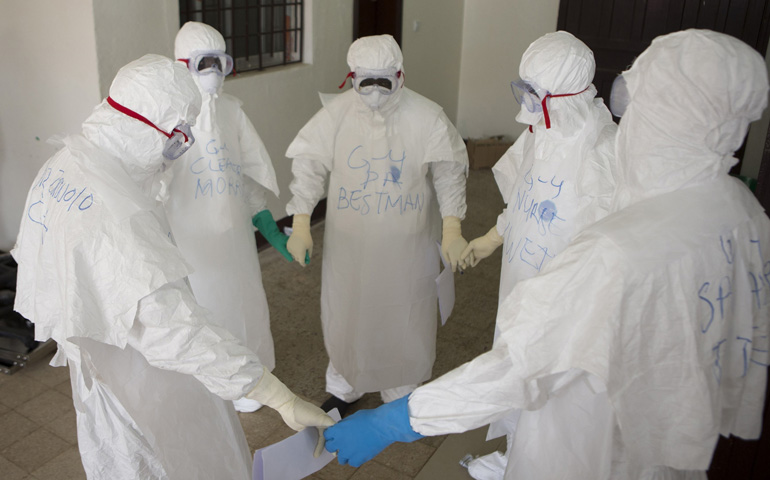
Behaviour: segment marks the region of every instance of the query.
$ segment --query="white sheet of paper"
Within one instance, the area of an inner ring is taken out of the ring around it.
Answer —
[[[455,301],[455,293],[454,276],[450,266],[446,262],[441,254],[441,245],[437,242],[440,257],[442,258],[443,269],[436,279],[436,283],[438,291],[439,308],[442,326],[445,324],[453,309]]]
[[[318,458],[314,458],[313,454],[318,438],[318,430],[314,428],[307,428],[279,442],[256,451],[254,455],[253,472],[253,480],[300,480],[314,473],[322,468],[336,457],[325,449]],[[328,413],[335,421],[340,421],[340,416],[336,408]]]

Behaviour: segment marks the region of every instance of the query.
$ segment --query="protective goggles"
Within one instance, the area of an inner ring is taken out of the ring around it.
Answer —
[[[519,79],[511,82],[511,88],[516,101],[530,112],[535,113],[542,111],[542,100],[539,95],[537,86],[531,83]]]
[[[182,123],[178,125],[169,133],[161,129],[143,116],[134,111],[129,109],[118,103],[108,96],[107,103],[120,112],[130,117],[140,121],[153,128],[163,134],[167,139],[162,153],[164,157],[170,160],[174,160],[178,158],[183,154],[194,144],[195,140],[189,125]]]
[[[233,69],[233,60],[231,56],[221,51],[196,51],[191,53],[190,57],[185,59],[179,59],[187,64],[189,70],[196,75],[203,75],[211,73],[216,73],[220,75],[225,76],[231,73]]]
[[[354,72],[350,72],[342,83],[339,88],[343,88],[348,77],[353,79],[353,87],[356,92],[362,95],[368,95],[376,91],[384,95],[392,95],[399,87],[399,80],[403,77],[403,73],[394,69],[370,70],[358,69]]]

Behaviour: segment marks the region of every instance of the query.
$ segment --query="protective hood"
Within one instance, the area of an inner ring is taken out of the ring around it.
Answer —
[[[380,70],[393,69],[403,72],[399,79],[402,86],[404,82],[403,71],[403,56],[399,46],[392,35],[382,35],[362,37],[353,42],[348,50],[347,61],[351,72],[366,70]],[[377,110],[381,116],[387,116],[395,110],[400,100],[402,88],[398,88],[393,94],[380,98]],[[359,99],[363,108],[358,110],[365,114],[373,115],[372,109],[366,102],[372,102],[371,98],[364,99],[360,94]]]
[[[768,76],[764,59],[748,45],[728,35],[705,30],[688,30],[656,38],[648,49],[637,58],[631,69],[623,73],[627,85],[630,102],[619,126],[616,150],[619,166],[618,188],[613,208],[617,210],[640,200],[683,188],[703,184],[727,173],[737,160],[731,156],[744,140],[750,122],[759,119],[767,104]]]
[[[141,115],[165,132],[170,132],[181,123],[194,124],[200,109],[201,99],[197,89],[184,65],[162,56],[150,54],[128,64],[119,70],[110,88],[109,95],[115,102]],[[83,125],[83,135],[102,150],[118,158],[132,179],[143,188],[163,166],[163,149],[167,138],[149,125],[116,110],[105,100],[95,108]]]
[[[226,52],[226,44],[224,39],[220,32],[214,28],[204,23],[191,21],[185,23],[180,29],[175,39],[175,57],[177,60],[190,58],[193,52],[208,51],[213,51]],[[200,90],[204,103],[206,103],[210,96],[218,94],[221,90],[222,78],[217,75],[211,74],[200,77],[193,75],[193,79]],[[216,93],[209,93],[211,89],[209,85],[210,81],[217,81],[219,84]],[[217,78],[212,80],[212,75]]]
[[[519,68],[519,74],[521,79],[556,97],[548,99],[545,105],[550,119],[551,128],[569,131],[574,124],[580,125],[588,111],[587,107],[594,98],[596,91],[591,84],[595,71],[595,63],[592,51],[581,41],[568,32],[560,31],[544,35],[531,44],[523,55]],[[533,125],[539,122],[545,113],[532,114],[524,110],[516,119],[522,123]]]

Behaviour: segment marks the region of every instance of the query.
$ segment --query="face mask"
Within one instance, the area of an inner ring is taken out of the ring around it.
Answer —
[[[378,110],[382,108],[382,106],[386,104],[391,97],[388,95],[384,95],[378,91],[373,91],[366,95],[359,95],[359,97],[370,109],[374,110]]]
[[[519,113],[515,118],[516,121],[525,125],[536,125],[542,120],[543,116],[542,110],[535,112],[531,112],[526,108],[523,105]]]
[[[212,95],[217,93],[223,84],[224,78],[218,71],[213,71],[206,74],[202,74],[197,77],[198,82],[202,90],[207,93]]]
[[[108,96],[107,103],[120,112],[130,117],[140,121],[153,128],[162,134],[167,138],[163,151],[163,157],[170,160],[174,160],[183,154],[194,144],[195,140],[189,126],[185,123],[181,123],[174,128],[171,133],[168,133],[158,127],[153,123],[138,113],[118,103]]]
[[[624,75],[619,75],[613,82],[610,97],[609,108],[613,115],[617,117],[622,117],[626,110],[630,101],[629,94],[626,81]]]

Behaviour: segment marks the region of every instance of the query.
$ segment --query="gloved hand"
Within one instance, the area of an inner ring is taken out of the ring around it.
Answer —
[[[461,236],[460,218],[452,216],[448,216],[443,218],[443,229],[441,247],[442,255],[446,262],[450,264],[454,273],[459,265],[462,270],[467,266],[460,260],[461,254],[469,243]]]
[[[460,260],[464,265],[468,265],[474,267],[483,259],[491,255],[505,240],[499,235],[496,226],[490,229],[486,234],[471,241],[461,254]]]
[[[278,411],[285,423],[291,428],[298,431],[311,426],[318,428],[319,438],[313,456],[318,457],[323,451],[325,439],[323,434],[325,428],[335,424],[334,420],[318,407],[298,397],[293,393],[276,377],[265,369],[262,377],[253,390],[246,395],[246,397],[260,402]]]
[[[286,245],[289,237],[280,231],[270,211],[266,209],[261,211],[252,217],[252,223],[259,231],[264,238],[286,258],[290,262],[294,260],[286,248]]]
[[[310,215],[304,214],[295,214],[293,217],[293,231],[287,242],[287,248],[292,257],[303,266],[308,263],[312,253],[313,243],[310,231]]]
[[[408,395],[397,400],[383,405],[373,410],[361,410],[324,431],[327,452],[337,452],[338,463],[357,467],[376,456],[389,445],[396,441],[405,442],[411,442],[424,437],[412,429],[409,419],[408,404]]]

